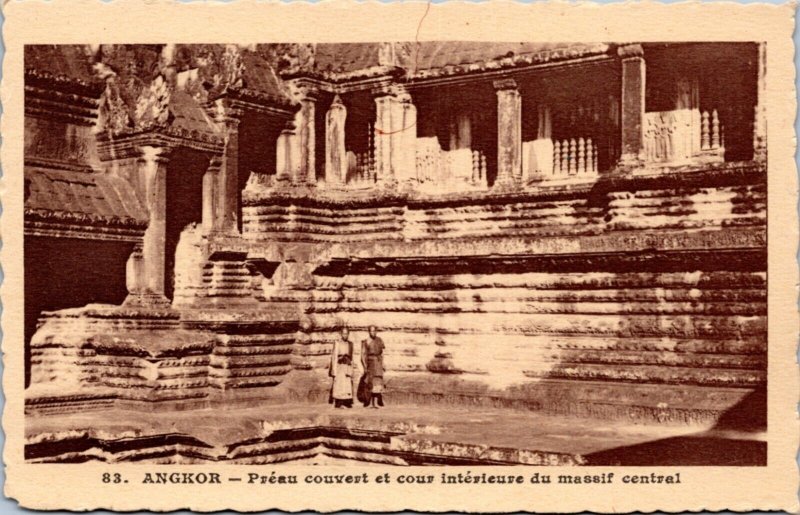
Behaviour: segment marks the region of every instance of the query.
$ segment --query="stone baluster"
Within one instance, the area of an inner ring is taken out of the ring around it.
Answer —
[[[512,79],[494,81],[497,97],[498,140],[497,155],[497,177],[495,183],[495,187],[506,188],[516,186],[521,179],[521,158],[522,154],[521,125],[521,111],[522,107],[521,98],[516,81]]]
[[[585,139],[581,136],[578,140],[577,165],[577,173],[582,174],[586,172],[586,152]]]
[[[709,115],[708,111],[703,111],[701,115],[701,150],[709,150],[711,145],[710,132],[710,124]]]
[[[711,149],[720,149],[720,123],[718,113],[716,109],[712,110],[711,123]]]
[[[569,175],[573,175],[577,173],[577,143],[575,138],[569,139],[568,167],[568,171]]]
[[[346,155],[345,126],[347,113],[345,105],[343,104],[339,95],[336,95],[326,115],[325,123],[326,135],[326,141],[325,152],[326,156],[325,169],[325,181],[329,184],[341,184],[346,181],[347,161]]]
[[[557,176],[561,174],[561,142],[557,140],[553,145],[553,175]]]
[[[586,172],[592,174],[597,172],[595,159],[594,152],[594,144],[592,138],[587,138],[585,144],[586,142]]]
[[[642,46],[637,44],[618,47],[618,54],[621,59],[621,147],[622,153],[620,160],[623,165],[636,165],[642,160],[643,142],[643,122],[645,110],[645,63]]]

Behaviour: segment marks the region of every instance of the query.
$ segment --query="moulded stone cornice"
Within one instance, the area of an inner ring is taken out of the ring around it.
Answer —
[[[233,121],[233,119],[239,120],[248,112],[255,112],[289,119],[297,109],[296,105],[285,99],[262,93],[255,90],[243,88],[231,89],[217,96],[206,104],[206,108],[212,118],[219,122]]]
[[[91,166],[85,163],[65,161],[58,159],[45,158],[37,156],[33,157],[26,156],[24,160],[24,168],[38,168],[53,169],[80,172],[92,172],[93,170]]]
[[[143,129],[128,129],[114,133],[106,132],[98,134],[98,149],[102,160],[107,160],[126,157],[138,157],[140,153],[139,147],[145,146],[164,147],[170,149],[179,147],[214,153],[222,153],[224,146],[224,141],[222,137],[214,136],[167,126],[154,126]]]
[[[105,88],[105,83],[100,80],[90,82],[75,78],[62,75],[55,75],[49,72],[33,68],[30,68],[25,71],[25,82],[26,86],[30,86],[50,91],[76,95],[82,97],[98,99]]]
[[[26,235],[31,236],[58,237],[99,240],[122,241],[135,242],[140,241],[147,226],[147,221],[129,217],[107,216],[94,213],[88,213],[26,208],[24,212],[24,231]]]
[[[593,56],[607,54],[611,45],[604,43],[583,45],[575,45],[568,47],[510,56],[461,65],[448,65],[444,67],[420,70],[408,75],[409,80],[413,81],[431,78],[502,70],[527,68],[545,64],[550,64],[560,62],[567,62]]]
[[[721,185],[758,184],[766,181],[765,164],[755,161],[702,165],[688,165],[672,169],[649,170],[643,169],[641,175],[600,176],[597,181],[577,184],[548,184],[544,182],[531,186],[505,191],[492,190],[431,194],[416,191],[371,189],[352,191],[342,190],[330,191],[323,188],[314,189],[286,187],[243,192],[242,205],[248,207],[267,205],[298,205],[316,207],[355,207],[400,205],[442,207],[449,207],[479,203],[503,204],[536,200],[547,200],[582,197],[589,195],[601,195],[608,191],[645,189],[656,185],[660,188],[701,187],[712,187]]]
[[[58,120],[79,125],[92,125],[96,122],[99,103],[98,98],[85,96],[71,92],[65,92],[54,89],[47,89],[29,85],[25,85],[25,115]]]
[[[373,66],[351,71],[345,72],[302,71],[290,73],[284,73],[280,76],[288,81],[301,81],[309,83],[339,85],[348,82],[352,83],[379,78],[390,77],[395,78],[403,75],[407,72],[402,67],[381,65],[382,66]]]
[[[24,212],[26,219],[48,220],[93,225],[99,224],[103,225],[125,227],[144,230],[148,224],[147,220],[141,220],[131,217],[125,217],[102,215],[95,213],[88,213],[69,211],[60,211],[40,209],[26,208]]]

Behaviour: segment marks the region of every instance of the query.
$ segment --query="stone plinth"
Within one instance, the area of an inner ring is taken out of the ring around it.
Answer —
[[[32,386],[28,392],[28,406],[34,410],[69,411],[81,408],[81,399],[92,403],[97,397],[128,401],[162,401],[179,402],[207,398],[214,389],[244,388],[275,386],[289,370],[297,322],[280,314],[242,311],[234,314],[219,310],[204,311],[121,307],[102,305],[91,305],[84,308],[48,313],[32,341]]]

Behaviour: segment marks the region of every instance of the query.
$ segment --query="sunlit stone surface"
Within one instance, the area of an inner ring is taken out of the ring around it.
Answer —
[[[29,458],[46,461],[116,460],[277,462],[484,463],[590,464],[601,451],[673,436],[657,432],[632,441],[621,425],[593,449],[552,447],[546,438],[512,445],[500,438],[474,448],[475,435],[500,424],[487,419],[456,432],[452,425],[485,409],[495,418],[523,416],[563,433],[575,416],[608,424],[643,424],[661,431],[736,431],[744,454],[729,453],[731,461],[760,462],[763,452],[755,434],[766,425],[766,125],[757,119],[764,86],[758,44],[449,44],[423,43],[412,66],[410,44],[320,45],[172,45],[35,46],[26,48],[25,216],[26,364]],[[245,411],[219,421],[230,435],[217,442],[197,423],[175,433],[169,424],[136,421],[152,411],[170,422],[176,415],[285,406],[327,411],[330,353],[341,328],[349,327],[357,362],[370,324],[385,342],[386,408],[376,416],[372,437],[325,421],[286,418],[287,432],[237,455],[247,436]],[[449,414],[431,426],[455,431],[449,440],[386,427],[400,412],[413,423],[442,408]],[[719,88],[706,78],[723,73],[742,77],[741,83]]]

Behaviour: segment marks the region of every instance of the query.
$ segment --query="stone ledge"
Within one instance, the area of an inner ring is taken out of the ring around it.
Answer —
[[[589,426],[578,424],[571,418],[475,407],[468,410],[448,408],[421,413],[417,406],[392,405],[380,410],[363,409],[338,410],[322,405],[276,405],[254,409],[229,410],[212,416],[207,411],[175,413],[167,419],[157,414],[135,414],[121,410],[97,411],[76,415],[33,418],[26,428],[26,459],[33,462],[84,462],[197,463],[222,462],[243,464],[339,460],[405,465],[441,464],[464,465],[578,465],[621,464],[638,459],[641,447],[649,448],[651,461],[663,465],[703,464],[708,465],[740,464],[763,465],[766,461],[766,446],[760,433],[719,427],[670,428],[632,425],[628,422],[603,422]],[[692,452],[674,452],[675,442],[691,442]],[[658,452],[663,444],[670,448],[670,453]]]

